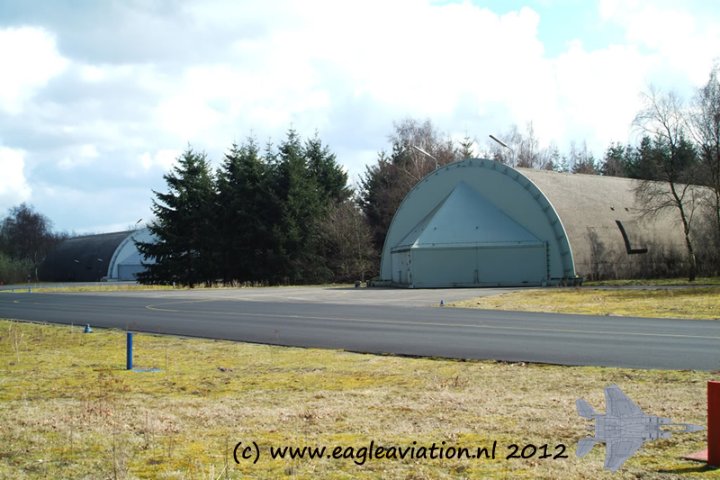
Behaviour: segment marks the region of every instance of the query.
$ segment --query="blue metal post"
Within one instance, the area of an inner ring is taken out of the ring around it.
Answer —
[[[126,370],[132,370],[133,366],[133,333],[128,331],[127,334],[127,351]]]

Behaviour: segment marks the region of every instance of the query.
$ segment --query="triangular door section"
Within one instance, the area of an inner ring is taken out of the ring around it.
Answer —
[[[456,246],[528,245],[536,245],[542,243],[538,238],[502,211],[485,197],[464,182],[460,182],[445,199],[441,202],[420,222],[411,230],[395,248],[424,248]]]

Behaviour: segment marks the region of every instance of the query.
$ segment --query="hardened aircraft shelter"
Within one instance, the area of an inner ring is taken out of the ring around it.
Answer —
[[[138,273],[145,270],[143,263],[143,258],[135,245],[135,241],[150,242],[153,238],[148,229],[144,229],[74,237],[66,239],[50,252],[40,268],[39,275],[43,281],[83,281],[87,282],[104,281],[133,281]]]
[[[392,285],[419,288],[478,286],[518,286],[572,284],[583,278],[597,278],[613,276],[632,276],[649,269],[662,272],[669,257],[675,262],[682,249],[682,237],[669,217],[660,216],[649,222],[640,220],[633,190],[634,181],[629,179],[569,174],[527,169],[517,169],[486,159],[468,159],[441,167],[424,178],[408,193],[396,213],[387,234],[381,258],[381,280]]]

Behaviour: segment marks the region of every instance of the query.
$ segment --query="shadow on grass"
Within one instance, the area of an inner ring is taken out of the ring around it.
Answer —
[[[690,467],[686,467],[671,469],[664,469],[658,470],[658,473],[665,474],[672,474],[679,475],[695,473],[703,473],[716,471],[720,469],[719,467],[710,466],[706,464]]]

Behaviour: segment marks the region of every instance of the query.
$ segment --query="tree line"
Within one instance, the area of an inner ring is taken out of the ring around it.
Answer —
[[[38,267],[50,250],[59,242],[68,236],[63,233],[56,233],[52,231],[52,222],[44,215],[36,211],[32,205],[23,203],[9,209],[7,216],[0,223],[0,284],[21,282],[33,280],[37,281]]]
[[[518,167],[638,179],[635,194],[646,216],[670,210],[677,213],[678,227],[684,233],[689,278],[694,279],[697,273],[720,274],[720,69],[716,66],[703,87],[686,103],[674,93],[650,89],[644,96],[644,105],[633,123],[640,135],[637,144],[611,143],[598,161],[584,144],[574,144],[563,154],[555,144],[542,148],[530,123],[522,133],[515,125],[499,137],[503,145],[487,139],[484,146],[469,135],[458,141],[439,131],[431,121],[408,118],[395,123],[388,137],[390,149],[378,151],[376,162],[367,166],[355,190],[349,186],[347,175],[327,145],[316,136],[304,139],[291,129],[278,145],[268,144],[261,148],[253,137],[231,146],[216,170],[205,154],[188,147],[165,177],[167,192],[154,192],[153,206],[154,220],[148,225],[158,242],[137,245],[146,257],[155,261],[140,278],[140,282],[193,284],[222,282],[228,284],[270,284],[351,281],[376,276],[386,232],[402,199],[419,180],[439,166],[467,158],[481,157]],[[19,281],[33,276],[50,247],[68,235],[52,233],[50,220],[24,204],[13,208],[0,226],[0,281]]]
[[[154,261],[138,279],[144,283],[176,283],[188,285],[221,283],[228,284],[259,284],[316,283],[355,280],[371,272],[373,257],[368,231],[361,213],[355,204],[345,171],[338,164],[335,156],[317,136],[304,140],[292,129],[277,147],[270,145],[261,150],[253,137],[238,145],[232,145],[217,170],[212,169],[206,154],[189,148],[179,157],[176,166],[164,176],[169,192],[155,192],[152,209],[156,219],[148,227],[157,241],[137,244],[141,253]]]

